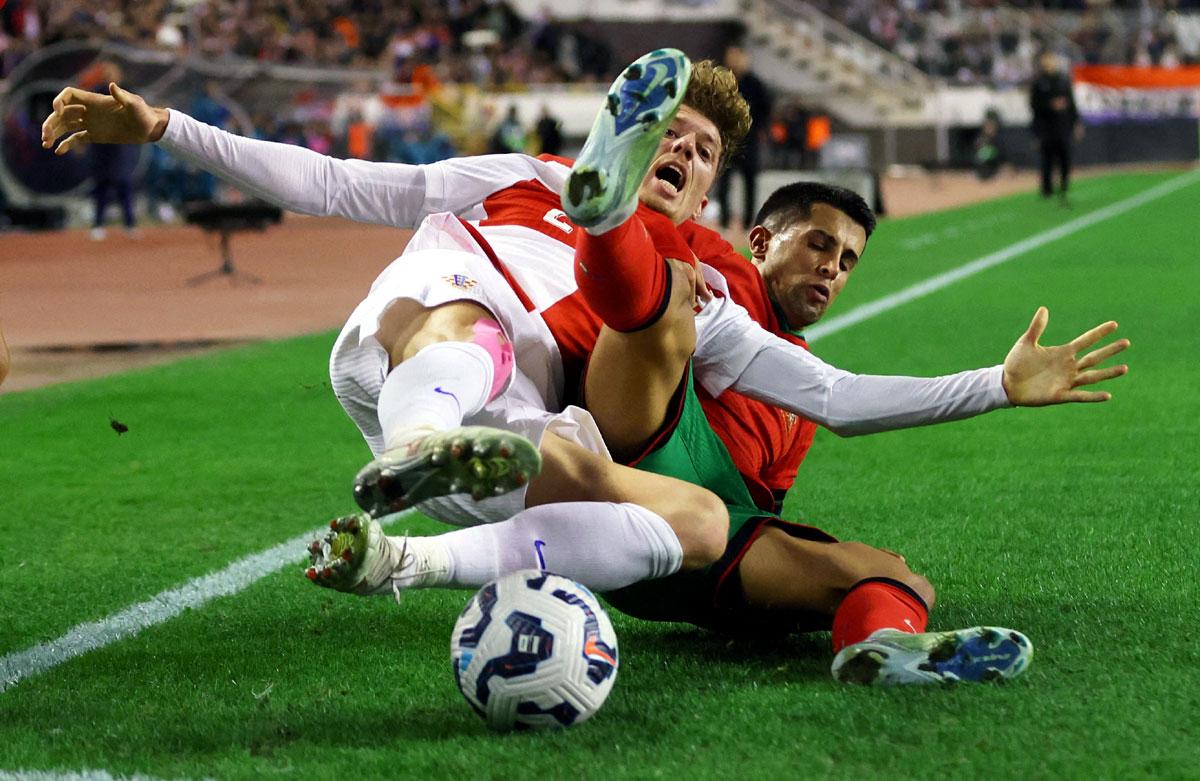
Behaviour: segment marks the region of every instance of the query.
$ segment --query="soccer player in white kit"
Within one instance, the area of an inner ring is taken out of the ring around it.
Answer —
[[[444,214],[427,219],[403,257],[385,271],[342,331],[331,364],[340,399],[376,452],[389,449],[388,431],[412,431],[413,421],[445,429],[471,415],[471,423],[497,421],[506,428],[527,431],[546,449],[562,430],[574,439],[565,461],[586,464],[584,480],[556,474],[550,484],[576,499],[601,482],[600,498],[613,498],[605,473],[616,469],[617,480],[637,479],[582,452],[584,447],[603,452],[586,413],[545,414],[561,404],[564,360],[578,357],[561,338],[572,324],[569,242],[545,242],[557,232],[569,234],[573,227],[556,208],[539,209],[547,195],[555,199],[567,169],[552,162],[511,155],[482,162],[453,161],[424,168],[313,159],[305,150],[271,149],[206,128],[182,115],[164,122],[164,142],[176,152],[292,209],[405,225],[421,214],[444,209],[482,218],[472,224]],[[961,417],[1007,405],[994,370],[913,383],[953,396],[953,402],[930,413],[927,396],[906,416],[902,401],[885,424],[863,411],[878,412],[878,396],[831,398],[830,383],[845,376],[801,350],[791,351],[749,323],[724,296],[708,303],[698,320],[697,375],[714,394],[731,386],[752,395],[762,393],[798,413],[834,426],[843,415],[845,433],[860,433]],[[520,511],[509,523],[568,534],[585,554],[576,562],[542,562],[539,547],[537,564],[568,573],[601,589],[617,588],[623,580],[667,575],[681,565],[702,566],[720,553],[724,540],[719,521],[698,532],[700,512],[674,523],[644,506],[609,505],[634,516],[614,523],[597,518],[595,508],[551,506]],[[752,388],[737,383],[769,344],[773,360],[791,360],[818,380],[816,393],[793,401],[794,388]],[[514,505],[522,490],[472,503],[460,497],[421,506],[445,520],[489,520],[547,497],[532,494]],[[426,361],[415,384],[426,393],[411,393],[412,386],[396,381],[397,403],[391,403],[388,385],[403,367],[419,365],[430,344],[409,338],[398,351],[393,329],[414,328],[423,333],[438,330],[467,336],[448,340],[446,361]],[[657,551],[635,567],[606,560],[606,552],[624,545]],[[484,304],[454,322],[435,322],[442,302]],[[491,317],[503,336],[485,348],[476,337],[480,321]],[[518,346],[510,379],[498,383],[496,369],[505,363],[504,343]],[[648,505],[663,498],[662,477],[655,477],[643,494]],[[414,562],[412,570],[445,573],[446,563]],[[475,374],[473,381],[451,387],[468,363]],[[70,131],[77,120],[64,110],[61,130]],[[124,107],[137,103],[114,89],[114,99]],[[544,523],[538,527],[529,514],[545,509]],[[455,575],[449,581],[474,586],[470,577]],[[424,583],[416,576],[405,585],[432,585],[437,578]],[[605,530],[590,538],[583,527]],[[493,538],[500,552],[513,547]],[[388,322],[398,300],[400,314]],[[505,507],[489,516],[489,507]]]

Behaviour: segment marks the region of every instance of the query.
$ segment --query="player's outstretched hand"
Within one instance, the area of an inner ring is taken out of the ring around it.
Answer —
[[[167,126],[168,110],[150,107],[140,95],[126,91],[114,83],[109,83],[109,95],[68,87],[61,91],[52,103],[54,109],[42,124],[42,146],[47,149],[53,148],[58,139],[65,137],[55,150],[55,154],[61,155],[90,143],[111,144],[137,144],[158,141]]]
[[[1081,386],[1089,385],[1126,374],[1129,367],[1125,364],[1098,369],[1091,368],[1126,349],[1130,344],[1128,339],[1117,340],[1091,352],[1083,352],[1117,329],[1117,322],[1110,321],[1092,328],[1066,344],[1046,347],[1038,343],[1048,323],[1049,313],[1045,307],[1040,307],[1035,314],[1029,328],[1017,341],[1006,357],[1003,368],[1003,386],[1013,406],[1039,406],[1075,402],[1102,402],[1112,398],[1109,392],[1080,390]]]

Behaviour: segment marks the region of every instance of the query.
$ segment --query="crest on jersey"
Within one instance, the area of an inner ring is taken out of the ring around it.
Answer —
[[[453,286],[465,290],[469,290],[475,287],[478,283],[474,279],[462,274],[444,275],[443,280]]]

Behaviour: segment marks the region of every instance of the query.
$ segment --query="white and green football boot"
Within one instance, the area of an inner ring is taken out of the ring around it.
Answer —
[[[658,49],[643,56],[629,65],[610,87],[605,106],[598,114],[583,148],[572,167],[561,196],[563,209],[573,222],[601,234],[621,224],[632,216],[638,206],[638,191],[663,137],[682,103],[691,75],[691,61],[677,49]]]
[[[510,431],[487,427],[460,427],[444,431],[422,431],[403,444],[388,451],[361,469],[355,479],[354,496],[359,507],[375,518],[405,509],[427,499],[454,494],[470,494],[476,501],[510,492],[527,484],[541,470],[541,457],[536,446],[527,439]]]
[[[1028,667],[1033,651],[1031,641],[1022,633],[999,627],[975,627],[961,630],[913,634],[892,629],[880,629],[865,640],[844,648],[836,655],[831,668],[833,677],[841,682],[871,685],[930,684],[995,681],[1016,677]]]
[[[379,522],[362,514],[339,517],[330,522],[330,530],[323,539],[314,540],[309,544],[310,565],[305,571],[306,577],[316,585],[362,596],[392,593],[405,588],[432,585],[446,570],[446,562],[433,561],[431,553],[437,549],[406,537],[388,537]]]

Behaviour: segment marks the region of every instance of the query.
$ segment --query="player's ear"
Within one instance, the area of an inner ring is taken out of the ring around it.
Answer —
[[[700,218],[709,201],[707,197],[704,197],[698,205],[696,209],[692,215],[691,215],[690,219],[696,220]]]
[[[764,259],[772,236],[771,232],[762,225],[756,225],[751,230],[748,237],[751,253],[756,262]]]

